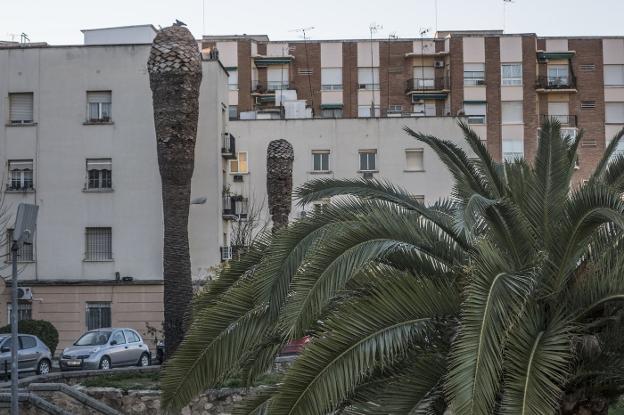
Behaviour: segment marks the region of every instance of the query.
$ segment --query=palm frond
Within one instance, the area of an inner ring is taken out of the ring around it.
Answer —
[[[619,145],[620,141],[624,135],[624,127],[614,136],[604,152],[601,159],[598,163],[594,171],[592,178],[592,180],[599,180],[603,179],[605,173],[611,161],[613,156]]]
[[[269,415],[268,411],[268,407],[270,404],[271,399],[277,390],[277,386],[266,386],[256,390],[254,396],[250,398],[248,397],[241,402],[236,404],[232,412],[232,415]]]

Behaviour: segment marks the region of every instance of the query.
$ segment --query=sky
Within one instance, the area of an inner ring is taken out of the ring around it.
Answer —
[[[221,35],[228,34],[268,34],[271,40],[301,40],[301,34],[294,29],[313,27],[308,33],[309,39],[368,38],[371,24],[382,25],[375,37],[384,38],[394,35],[400,37],[418,37],[420,29],[436,30],[436,2],[437,4],[437,30],[453,30],[504,29],[506,33],[536,33],[541,36],[590,35],[624,35],[624,0],[513,0],[512,4],[499,0],[241,0],[108,0],[104,2],[93,2],[82,0],[0,0],[0,40],[19,40],[20,33],[26,33],[32,42],[45,41],[51,44],[82,44],[81,29],[152,23],[157,27],[170,25],[176,18],[184,22],[198,39],[203,34]]]

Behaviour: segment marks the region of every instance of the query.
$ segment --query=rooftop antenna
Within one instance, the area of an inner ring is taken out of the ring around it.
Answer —
[[[373,40],[373,34],[378,32],[378,31],[383,29],[383,26],[374,22],[369,25],[370,41],[371,68],[372,95],[371,108],[371,117],[376,117],[375,108],[375,88],[374,65]]]
[[[310,67],[309,62],[309,55],[307,41],[308,40],[307,33],[316,27],[303,27],[299,28],[288,31],[291,32],[301,33],[303,37],[304,42],[304,46],[306,57],[306,66],[309,70]],[[307,70],[307,76],[308,80],[310,97],[312,109],[312,112],[314,112],[314,98],[312,89],[311,78],[311,72]],[[283,94],[282,97],[283,99]]]
[[[425,79],[424,72],[425,68],[424,63],[424,48],[425,50],[424,41],[424,36],[428,34],[430,32],[430,28],[419,28],[419,33],[421,41],[421,81],[423,89],[424,89],[427,82]],[[433,81],[435,85],[435,78]]]
[[[26,33],[22,32],[20,36],[20,43],[25,44],[30,42],[30,39]]]
[[[503,32],[505,32],[506,26],[506,8],[508,4],[511,4],[516,2],[512,0],[503,0]]]

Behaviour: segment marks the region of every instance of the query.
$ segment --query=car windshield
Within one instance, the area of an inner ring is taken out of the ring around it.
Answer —
[[[107,343],[109,338],[111,334],[111,331],[94,331],[86,333],[77,340],[74,344],[76,346],[90,346],[103,345]]]

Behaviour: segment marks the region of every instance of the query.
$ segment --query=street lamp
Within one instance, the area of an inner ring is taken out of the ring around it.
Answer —
[[[11,243],[12,265],[12,287],[11,326],[11,415],[18,415],[19,411],[18,392],[18,306],[17,258],[19,249],[24,245],[31,245],[36,227],[36,221],[38,210],[38,206],[30,204],[19,203]]]

